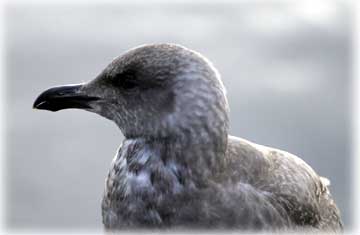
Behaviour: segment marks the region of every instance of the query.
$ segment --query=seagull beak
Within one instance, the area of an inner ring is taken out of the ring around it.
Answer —
[[[86,95],[85,93],[81,91],[83,84],[77,84],[75,85],[68,85],[56,87],[51,88],[45,91],[38,96],[33,105],[33,109],[40,109],[52,111],[56,111],[64,109],[74,108],[79,109],[91,109],[90,102],[98,100],[101,98]]]

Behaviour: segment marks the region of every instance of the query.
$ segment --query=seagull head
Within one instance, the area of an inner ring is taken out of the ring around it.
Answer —
[[[198,53],[181,46],[173,44],[153,44],[138,47],[130,50],[112,61],[97,77],[86,83],[53,87],[40,94],[33,104],[33,108],[54,111],[72,108],[81,109],[96,113],[115,122],[126,138],[163,138],[181,135],[191,135],[199,137],[209,132],[226,134],[228,126],[228,107],[224,87],[216,70],[208,60]]]

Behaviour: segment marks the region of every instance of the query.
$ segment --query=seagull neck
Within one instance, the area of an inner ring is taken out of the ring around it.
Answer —
[[[165,165],[171,165],[175,166],[179,169],[183,169],[181,173],[187,176],[185,177],[191,180],[198,185],[202,184],[203,185],[211,179],[218,178],[218,175],[222,173],[225,166],[225,154],[227,143],[227,134],[225,138],[213,138],[215,139],[208,138],[204,139],[187,137],[187,138],[182,137],[172,138],[143,138],[131,139],[141,145],[144,151],[150,151],[155,159],[156,158]]]

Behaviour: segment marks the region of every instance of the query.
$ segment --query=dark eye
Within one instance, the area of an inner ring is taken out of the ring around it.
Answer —
[[[136,81],[133,79],[123,79],[120,83],[121,87],[128,90],[132,89],[138,86],[137,81]]]
[[[127,71],[121,74],[116,77],[116,81],[115,82],[117,86],[123,89],[127,90],[131,90],[135,88],[139,85],[135,75],[136,74],[130,71]]]

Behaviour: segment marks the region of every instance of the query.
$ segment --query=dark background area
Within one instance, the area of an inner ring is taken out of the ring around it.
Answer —
[[[351,138],[351,57],[352,21],[350,8],[339,2],[331,1],[314,3],[276,2],[261,2],[256,1],[233,4],[162,4],[76,5],[10,5],[5,8],[6,84],[7,167],[6,224],[9,229],[102,229],[100,204],[106,175],[113,157],[124,137],[113,123],[93,114],[77,110],[69,110],[55,113],[32,110],[32,103],[40,92],[51,86],[86,81],[92,79],[115,57],[132,47],[147,43],[174,42],[198,51],[210,59],[221,73],[227,92],[231,110],[231,134],[245,138],[257,143],[282,149],[295,154],[302,158],[320,174],[331,179],[331,191],[342,213],[345,226],[351,226]]]

